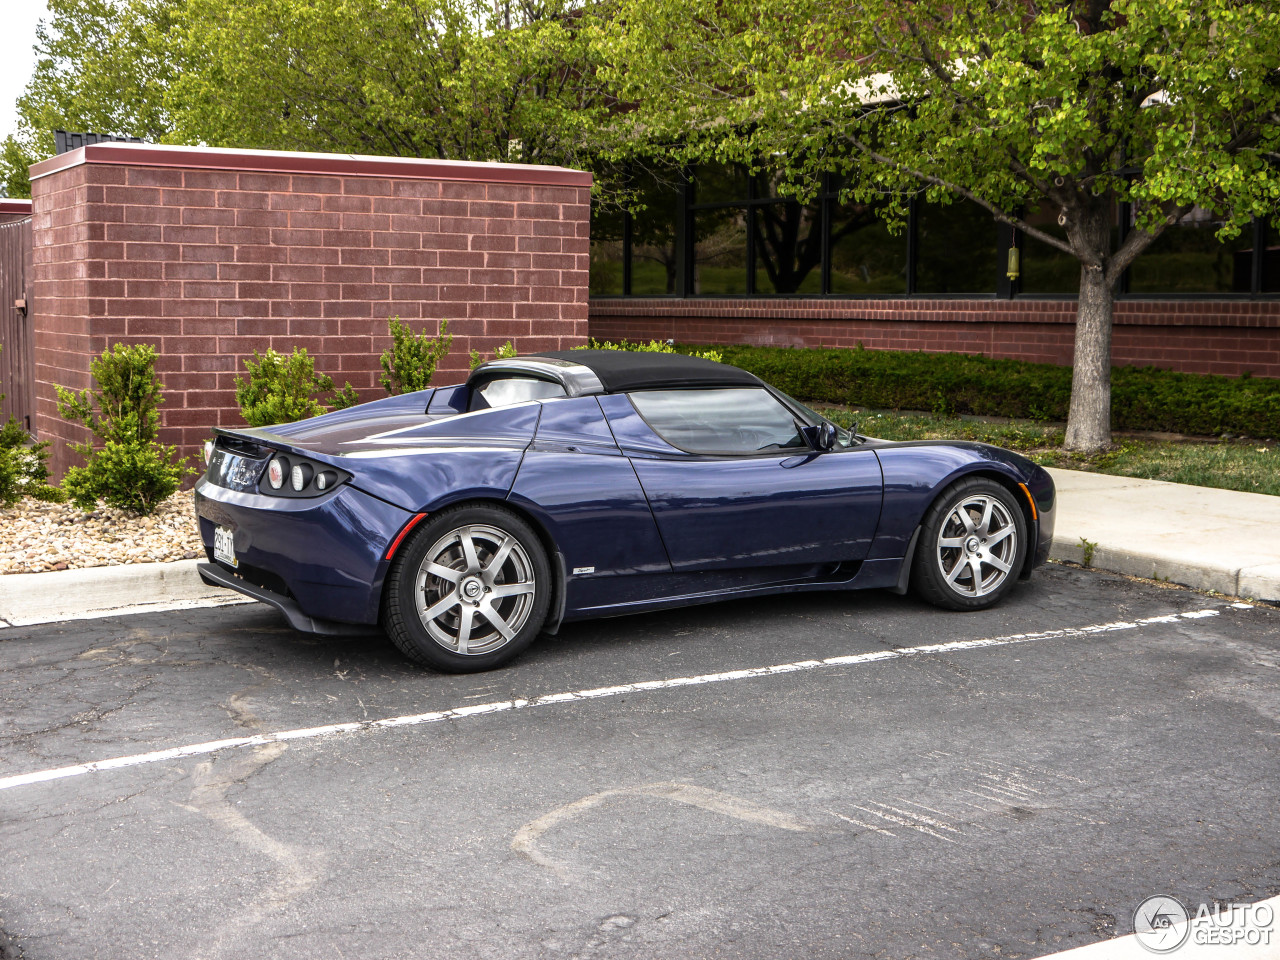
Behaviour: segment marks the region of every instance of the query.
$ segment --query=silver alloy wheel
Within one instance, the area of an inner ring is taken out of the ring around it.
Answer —
[[[533,565],[526,550],[514,536],[498,527],[481,524],[468,524],[449,531],[427,551],[415,577],[414,601],[417,614],[432,639],[447,650],[463,655],[481,655],[494,651],[514,639],[525,626],[535,605],[536,587]]]
[[[937,561],[947,587],[959,595],[967,597],[983,597],[998,589],[1011,573],[1018,549],[1017,529],[1009,510],[1001,501],[989,494],[968,495],[952,507],[941,527],[936,548]]]

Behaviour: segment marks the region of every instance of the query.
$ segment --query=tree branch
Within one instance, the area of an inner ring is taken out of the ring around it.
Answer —
[[[917,170],[877,152],[856,138],[846,134],[845,139],[858,150],[877,162],[887,165],[915,179],[934,186],[938,186],[971,200],[990,212],[996,220],[1017,228],[1027,235],[1070,255],[1092,266],[1099,268],[1103,266],[1102,262],[1084,257],[1068,243],[1031,225],[1021,218],[1012,216],[968,189],[938,177]]]

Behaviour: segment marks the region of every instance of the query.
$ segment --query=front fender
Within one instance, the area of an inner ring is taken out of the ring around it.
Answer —
[[[1042,470],[1016,453],[980,443],[957,442],[918,441],[882,445],[875,448],[881,463],[884,480],[884,495],[880,521],[868,560],[904,558],[912,536],[930,505],[942,490],[963,476],[980,473],[1002,477],[1014,488],[1021,483],[1039,482],[1037,476]]]

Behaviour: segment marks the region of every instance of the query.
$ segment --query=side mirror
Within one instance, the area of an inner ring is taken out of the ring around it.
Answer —
[[[836,427],[827,420],[814,427],[806,427],[803,431],[811,446],[819,452],[826,452],[831,450],[835,447],[838,436]]]

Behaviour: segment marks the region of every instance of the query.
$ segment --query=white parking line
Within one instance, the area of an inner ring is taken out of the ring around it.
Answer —
[[[356,721],[214,741],[38,771],[0,778],[0,790],[99,772],[277,742],[319,738],[330,735],[436,723],[531,708],[638,693],[810,671],[828,667],[857,665],[896,659],[963,652],[985,648],[1043,640],[1078,638],[1219,615],[1217,608],[1168,615],[992,638],[931,644],[700,675],[639,682],[453,708],[446,710],[374,720]]]

